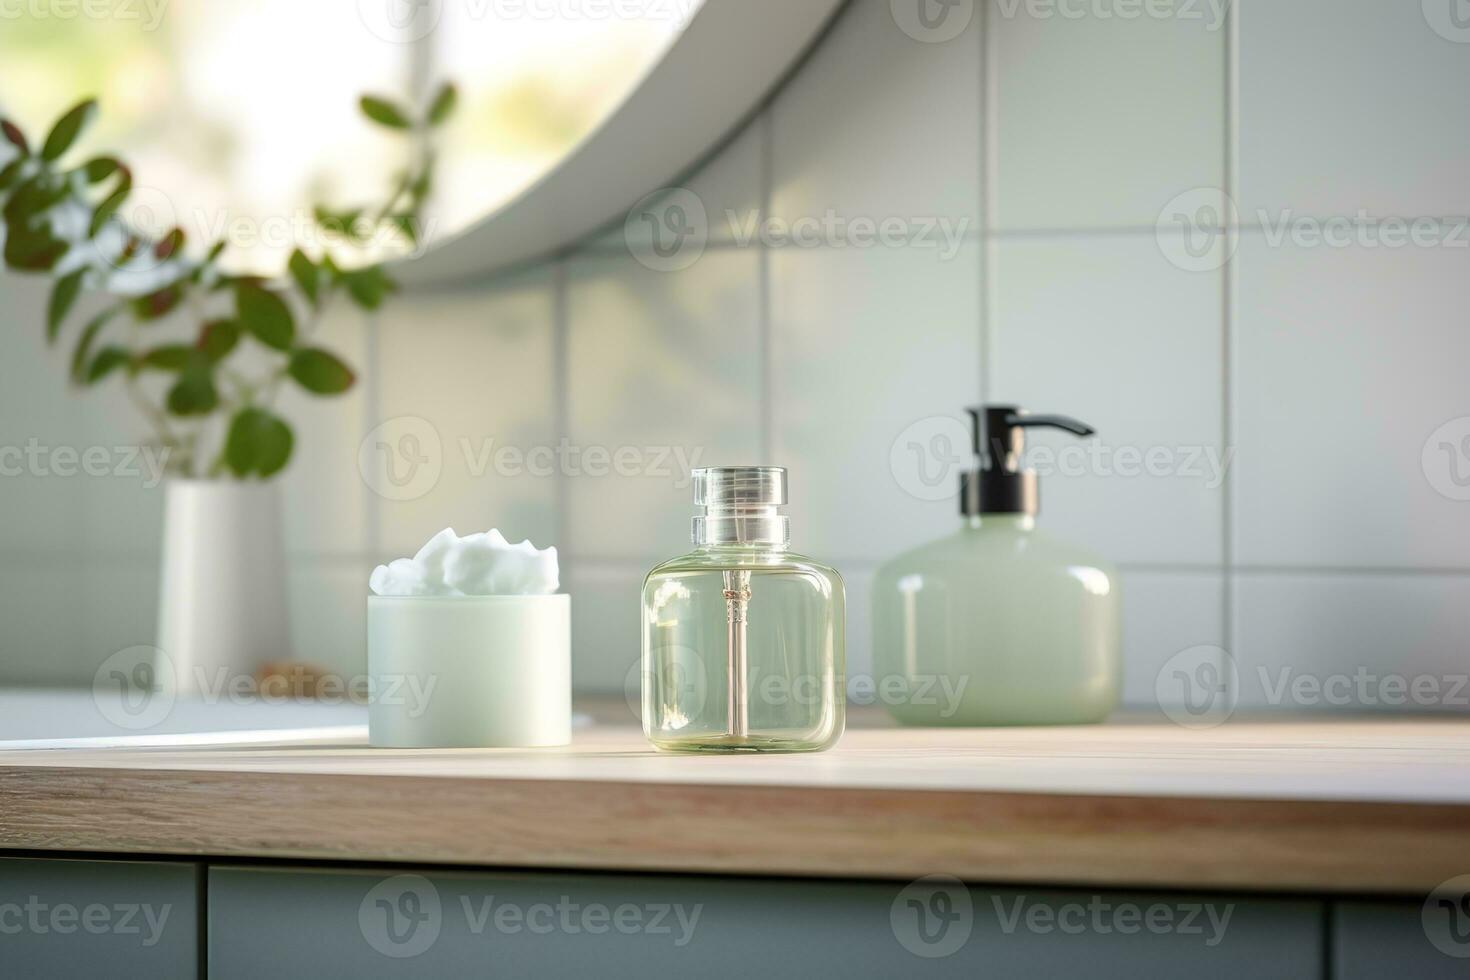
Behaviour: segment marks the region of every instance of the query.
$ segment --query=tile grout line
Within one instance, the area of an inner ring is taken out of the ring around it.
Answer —
[[[1445,579],[1470,579],[1470,567],[1360,566],[1285,564],[1273,565],[1236,563],[1228,570],[1238,577],[1324,578]],[[158,561],[156,553],[137,551],[109,553],[69,553],[61,555],[46,551],[34,552],[11,550],[10,555],[44,569],[69,568],[91,565],[100,567],[139,566],[154,567]],[[380,563],[398,556],[371,552],[342,551],[338,552],[292,552],[287,555],[287,563],[294,568],[331,568]],[[1188,576],[1206,574],[1225,575],[1227,569],[1221,564],[1178,562],[1146,562],[1125,561],[1113,563],[1122,571],[1143,574]],[[563,557],[589,565],[612,566],[638,565],[667,556],[651,554],[647,556],[582,554],[565,551]],[[839,565],[876,568],[887,560],[882,557],[845,556],[828,553],[826,557]]]
[[[1470,578],[1470,568],[1438,568],[1434,569],[1365,567],[1359,568],[1324,566],[1236,566],[1231,570],[1238,576],[1316,579],[1351,578],[1422,579],[1426,578],[1457,579]],[[1142,562],[1118,562],[1115,566],[1124,573],[1161,576],[1188,577],[1204,575],[1225,576],[1226,569],[1221,565],[1181,563]],[[565,556],[589,571],[628,570],[646,570],[648,563],[660,560],[661,555],[651,553],[645,556],[629,554],[569,554]],[[833,554],[829,552],[825,557],[841,570],[875,571],[888,560],[882,557]],[[340,559],[308,560],[312,564],[332,564]]]
[[[1235,563],[1228,569],[1234,576],[1267,576],[1271,575],[1311,577],[1373,576],[1387,578],[1460,578],[1470,576],[1470,568],[1458,568],[1450,566],[1433,567],[1385,566],[1362,566],[1354,567],[1325,565],[1321,566],[1301,565],[1260,565]]]
[[[552,315],[553,423],[553,431],[558,442],[569,438],[570,395],[569,372],[569,320],[568,263],[566,258],[560,256],[553,262],[551,289]],[[569,554],[576,550],[569,547],[568,493],[565,476],[559,472],[553,482],[555,526],[559,552]]]
[[[775,465],[776,428],[774,394],[775,355],[770,250],[758,245],[758,319],[759,375],[758,392],[760,397],[759,414],[759,442],[760,456],[764,465]],[[771,108],[765,107],[757,121],[760,128],[760,144],[758,188],[760,214],[770,216],[774,192],[774,134]]]
[[[964,243],[991,244],[1004,241],[1098,239],[1132,237],[1158,237],[1161,233],[1157,227],[1144,225],[1013,228],[988,227],[981,231],[967,231],[958,239]],[[1354,214],[1301,215],[1319,222],[1342,220],[1352,221],[1357,227],[1378,228],[1390,222],[1411,224],[1417,221],[1461,221],[1466,215],[1382,215],[1359,220]],[[626,258],[627,253],[623,246],[592,243],[575,245],[575,256],[588,259]],[[1221,232],[1229,231],[1241,235],[1262,235],[1272,231],[1271,226],[1255,222],[1239,222],[1213,228]],[[738,251],[759,246],[723,239],[711,239],[705,246],[705,252]],[[823,243],[819,245],[803,246],[801,251],[818,253],[856,248]],[[479,284],[471,287],[459,286],[444,288],[445,293],[477,292],[487,287]],[[415,295],[434,295],[440,290],[430,285],[413,290]],[[995,177],[991,175],[982,179],[991,186],[988,191],[991,201],[996,196]],[[868,249],[894,251],[898,249],[875,244]],[[1170,230],[1164,233],[1170,236],[1184,235],[1183,231]],[[995,139],[981,141],[994,145]],[[990,161],[991,171],[999,169]]]
[[[991,36],[990,3],[981,4],[979,26],[979,93],[982,118],[978,127],[979,151],[979,187],[981,239],[978,258],[979,322],[979,400],[982,405],[990,400],[995,381],[993,358],[994,345],[992,335],[994,320],[991,298],[995,267],[995,239],[992,218],[995,212],[998,167],[993,157],[998,143],[997,134],[991,128],[998,120],[998,61]]]
[[[1228,20],[1224,37],[1224,185],[1231,200],[1238,200],[1239,84],[1239,5],[1232,4],[1227,13]],[[1235,374],[1233,360],[1235,355],[1234,332],[1237,308],[1235,254],[1229,252],[1221,271],[1222,305],[1221,361],[1221,420],[1222,452],[1229,452],[1235,438],[1234,401]],[[1224,649],[1237,658],[1235,619],[1236,608],[1234,536],[1235,532],[1234,473],[1228,471],[1222,476],[1221,495],[1221,562],[1224,573],[1221,590],[1221,641]]]
[[[364,313],[365,370],[371,382],[364,387],[362,430],[364,440],[377,425],[382,413],[382,372],[379,327],[379,316],[375,313]],[[365,509],[368,530],[364,544],[369,555],[378,555],[382,550],[382,510],[379,496],[372,487],[364,484],[364,492],[366,500]]]

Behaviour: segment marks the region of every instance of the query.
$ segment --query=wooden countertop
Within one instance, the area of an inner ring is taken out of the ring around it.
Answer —
[[[1421,894],[1452,875],[1470,872],[1470,720],[1239,721],[1201,732],[1160,723],[1053,729],[957,730],[855,729],[833,751],[815,755],[698,757],[654,754],[631,726],[581,730],[569,750],[376,751],[362,746],[48,749],[0,752],[0,848],[521,867],[902,878],[942,872],[979,882]]]

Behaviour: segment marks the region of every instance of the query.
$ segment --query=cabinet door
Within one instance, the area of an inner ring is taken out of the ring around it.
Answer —
[[[1312,978],[1321,977],[1323,907],[1317,903],[1263,899],[965,888],[950,881],[894,883],[613,875],[271,869],[214,867],[210,870],[209,971],[216,980],[291,975],[330,977],[461,976],[727,977],[908,976],[1011,978],[1066,977]]]
[[[1467,980],[1470,976],[1470,920],[1461,901],[1446,899],[1447,905],[1436,901],[1428,908],[1421,901],[1344,901],[1333,904],[1333,975],[1336,980],[1373,980],[1386,977],[1400,977],[1409,980]]]
[[[0,977],[55,978],[97,977],[161,980],[199,976],[197,866],[193,864],[0,858]]]

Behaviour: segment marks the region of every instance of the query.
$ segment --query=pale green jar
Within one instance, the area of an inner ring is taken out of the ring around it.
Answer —
[[[957,533],[898,556],[879,569],[874,582],[874,650],[876,690],[891,714],[903,724],[930,726],[1060,725],[1099,722],[1117,706],[1121,675],[1121,599],[1117,570],[1091,553],[1056,539],[1037,528],[1037,476],[1021,467],[1024,428],[1047,425],[1090,436],[1091,428],[1067,418],[1029,415],[1010,406],[991,406],[975,410],[975,448],[983,464],[961,477],[961,527]]]

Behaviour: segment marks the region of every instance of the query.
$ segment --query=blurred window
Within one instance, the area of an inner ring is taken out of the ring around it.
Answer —
[[[0,111],[39,139],[62,112],[87,96],[100,98],[101,116],[74,154],[113,151],[133,166],[136,189],[125,216],[153,235],[176,223],[187,231],[191,252],[228,236],[227,264],[237,271],[280,272],[292,245],[310,225],[313,204],[346,207],[379,199],[412,149],[406,140],[365,120],[357,110],[358,95],[372,92],[404,104],[423,103],[442,80],[457,82],[460,98],[453,119],[436,135],[439,176],[424,230],[429,241],[455,233],[505,203],[545,174],[627,96],[687,24],[702,0],[196,0],[0,0]]]

